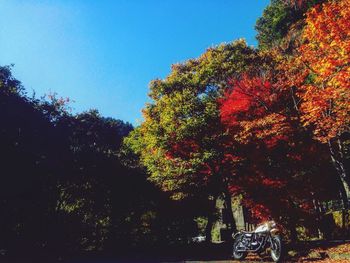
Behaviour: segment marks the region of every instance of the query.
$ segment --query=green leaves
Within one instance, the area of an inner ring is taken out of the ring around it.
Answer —
[[[159,185],[165,190],[172,192],[178,196],[180,191],[182,196],[194,193],[199,189],[210,188],[214,190],[212,177],[220,160],[221,153],[219,137],[224,133],[221,128],[217,100],[221,95],[228,84],[229,78],[246,69],[251,62],[256,56],[255,50],[247,46],[244,40],[238,40],[234,42],[210,48],[197,59],[192,59],[180,64],[173,64],[171,73],[163,80],[157,79],[150,83],[150,96],[153,102],[145,107],[143,111],[145,121],[124,141],[135,153],[139,154],[142,162],[150,173],[149,179]],[[215,191],[220,191],[218,187]]]
[[[257,21],[255,27],[258,33],[256,37],[259,42],[259,48],[262,50],[270,49],[280,44],[283,39],[287,34],[293,24],[303,19],[304,13],[311,7],[325,0],[310,0],[300,1],[299,0],[300,4],[296,3],[297,1],[276,0],[272,0],[270,5],[266,7],[264,11],[262,16]]]

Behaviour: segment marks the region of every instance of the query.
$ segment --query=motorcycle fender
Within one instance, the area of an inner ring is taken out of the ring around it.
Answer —
[[[240,236],[241,232],[236,232],[238,233],[232,234],[232,238],[235,239],[239,234]]]
[[[274,228],[270,230],[271,235],[275,235],[279,234],[279,230],[275,228]]]

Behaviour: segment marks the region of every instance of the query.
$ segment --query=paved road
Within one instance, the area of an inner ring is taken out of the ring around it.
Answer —
[[[184,263],[262,263],[269,262],[271,261],[184,261]],[[272,263],[272,261],[270,262]]]
[[[225,260],[218,260],[200,261],[190,261],[192,260],[186,261],[181,261],[175,263],[260,263],[264,262],[268,263],[272,263],[274,261],[261,259],[259,260],[248,260],[250,259],[243,261]],[[174,263],[176,262],[171,262]]]
[[[264,262],[268,263],[272,263],[274,262],[270,259],[272,258],[261,258],[257,256],[253,255],[249,255],[245,261],[226,260],[191,260],[179,261],[175,263],[261,263]],[[174,263],[176,262],[172,262]]]

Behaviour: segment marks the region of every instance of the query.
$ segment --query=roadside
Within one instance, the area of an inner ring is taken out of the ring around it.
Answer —
[[[0,262],[9,263],[45,262],[74,263],[203,263],[252,263],[273,262],[268,254],[260,256],[255,254],[248,254],[246,260],[242,261],[235,261],[230,258],[231,250],[231,245],[228,243],[200,243],[188,245],[181,247],[165,247],[161,250],[153,251],[146,249],[143,251],[136,251],[131,258],[130,254],[124,256],[113,254],[109,256],[89,253],[76,258],[67,260],[61,259],[59,260],[49,257],[45,260],[39,256],[35,260],[31,260],[27,257],[19,256],[13,259],[5,258],[0,258]],[[301,242],[293,246],[286,246],[286,253],[284,262],[291,262],[295,263],[304,262],[311,262],[350,263],[350,240],[339,240],[337,241],[315,241]]]
[[[304,249],[299,247],[297,251],[291,250],[289,256],[293,259],[297,258],[297,262],[350,262],[350,241],[346,241],[346,243],[343,241],[334,241],[332,242],[326,242],[313,245],[309,246],[310,247],[305,246]]]
[[[350,263],[350,240],[343,241],[342,239],[337,241],[332,241],[328,242],[324,241],[302,242],[292,247],[288,247],[284,262],[317,262],[346,263]],[[234,263],[238,262],[243,263],[272,262],[270,257],[267,255],[260,256],[253,254],[249,254],[245,261],[235,261],[228,258],[221,258],[217,257],[216,259],[212,258],[204,259],[205,258],[180,261],[177,262],[196,263],[205,263],[209,262],[228,263]]]

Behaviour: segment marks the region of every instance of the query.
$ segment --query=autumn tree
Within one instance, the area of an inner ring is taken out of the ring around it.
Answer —
[[[216,200],[222,193],[225,197],[227,206],[231,207],[231,196],[227,189],[226,175],[223,169],[225,160],[221,146],[223,132],[220,122],[217,99],[227,85],[227,78],[236,75],[250,64],[255,55],[255,51],[247,46],[244,40],[239,40],[232,43],[226,44],[211,48],[198,58],[189,60],[184,63],[173,65],[171,73],[163,80],[158,79],[151,82],[150,87],[150,96],[153,102],[147,105],[143,111],[144,121],[129,137],[126,141],[134,151],[140,155],[141,162],[145,165],[150,175],[149,179],[159,185],[163,190],[171,192],[174,198],[179,199],[187,197],[200,197],[209,201],[206,209],[208,218],[207,235],[209,239]],[[234,230],[236,228],[231,213],[231,223]]]
[[[284,56],[276,51],[264,52],[259,53],[261,63],[254,65],[250,70],[230,80],[231,85],[220,100],[221,119],[228,132],[225,151],[226,155],[230,155],[235,160],[231,166],[231,174],[230,187],[232,191],[242,193],[244,197],[243,201],[256,219],[265,220],[271,217],[280,222],[290,230],[292,239],[297,239],[296,226],[301,223],[300,218],[312,220],[312,208],[315,200],[324,200],[326,192],[331,188],[337,188],[336,184],[331,182],[330,177],[320,170],[319,160],[325,158],[324,147],[312,138],[312,133],[301,124],[299,110],[295,103],[295,91],[285,80]],[[329,171],[326,161],[322,169]],[[323,180],[318,179],[319,173],[323,173]]]
[[[301,100],[300,108],[302,113],[302,120],[305,126],[312,127],[316,139],[328,145],[332,161],[344,186],[346,196],[349,197],[350,193],[349,184],[350,180],[345,161],[346,142],[349,138],[350,126],[350,92],[349,88],[350,84],[350,29],[350,1],[331,1],[319,6],[314,7],[307,13],[306,24],[303,34],[303,39],[304,43],[299,49],[299,54],[296,59],[296,62],[299,66],[299,73],[294,78],[299,80],[300,84],[298,89]]]

